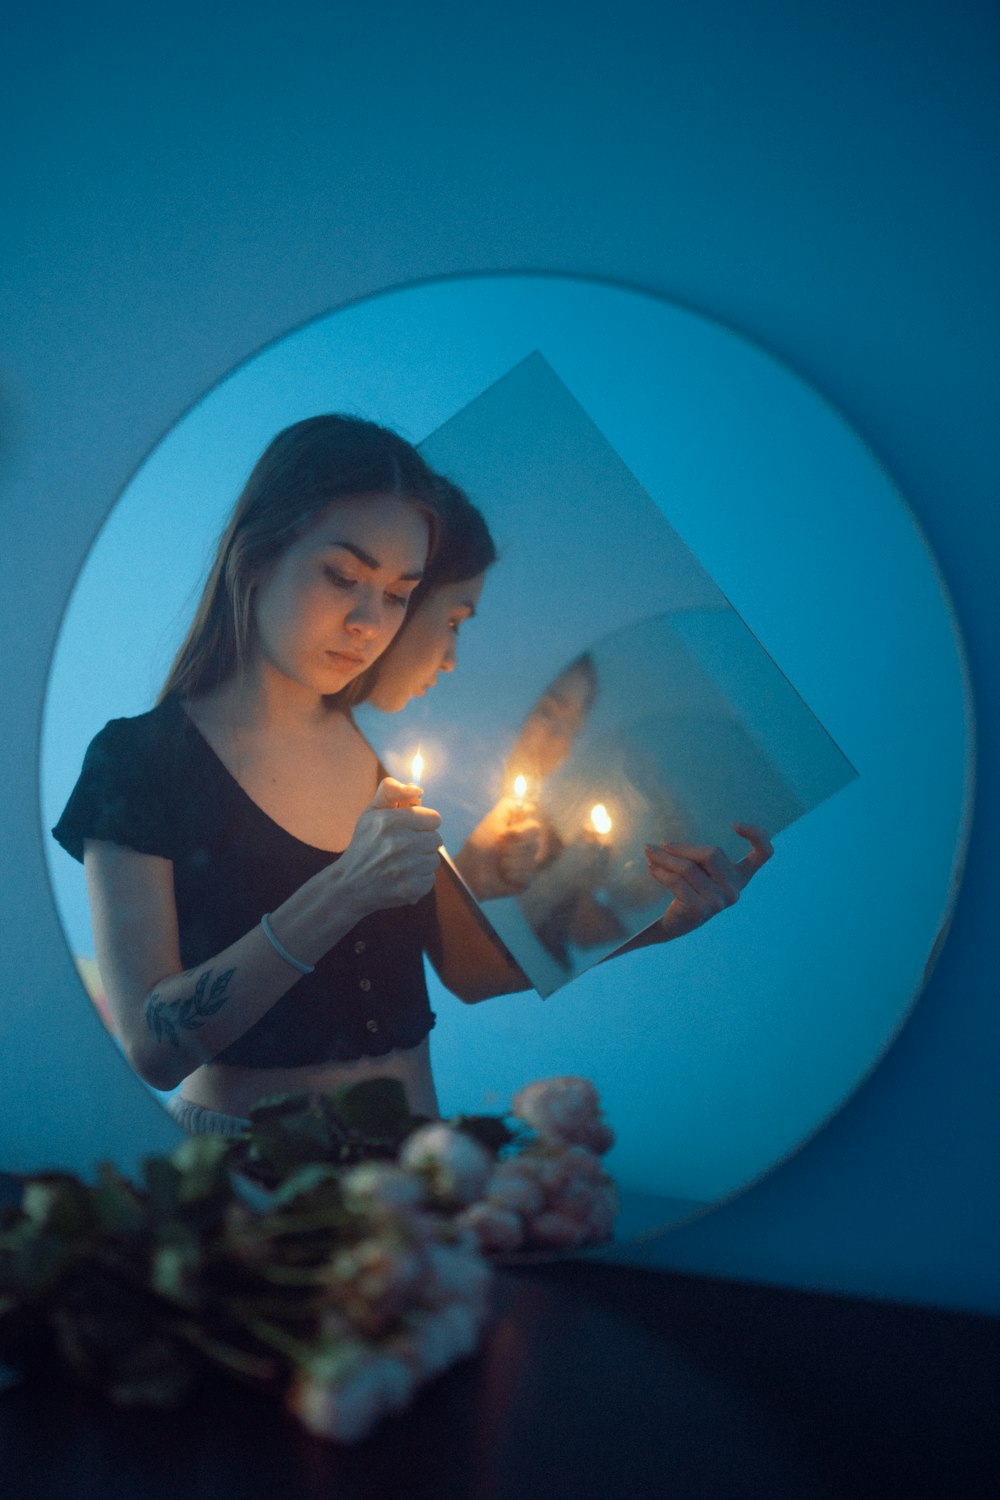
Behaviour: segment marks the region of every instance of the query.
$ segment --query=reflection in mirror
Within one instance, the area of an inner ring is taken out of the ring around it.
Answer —
[[[425,661],[412,639],[426,634],[425,618],[441,599],[441,619],[457,626],[484,594],[481,554],[463,570],[476,576],[458,583],[461,567],[445,563],[449,592],[423,600],[387,653],[371,702],[393,714],[392,723],[363,720],[388,765],[404,777],[419,744],[435,745],[420,761],[429,771],[446,844],[473,895],[489,903],[488,920],[538,992],[546,997],[643,931],[662,939],[663,885],[647,844],[720,848],[736,864],[749,850],[733,823],[776,834],[851,780],[855,772],[550,364],[536,350],[421,443],[421,452],[463,484],[489,517],[517,517],[485,590],[502,611],[480,635],[490,655],[465,661],[449,711],[425,700],[438,664],[454,670],[455,652]],[[560,659],[564,663],[527,713],[525,685],[537,680],[539,659]],[[534,862],[511,874],[512,844],[532,839]],[[467,506],[458,524],[473,532],[478,512]]]
[[[778,852],[744,900],[681,940],[591,967],[542,1006],[534,992],[464,1007],[429,973],[434,1073],[444,1113],[502,1110],[526,1079],[574,1072],[593,1078],[619,1137],[609,1162],[624,1190],[653,1199],[649,1219],[662,1223],[728,1196],[783,1158],[830,1116],[882,1054],[918,992],[953,899],[965,828],[968,715],[960,647],[936,566],[891,482],[859,437],[811,389],[761,350],[707,318],[638,293],[566,277],[474,277],[403,288],[314,321],[251,359],[192,408],[148,457],[94,543],[67,608],[48,683],[42,741],[42,805],[46,831],[59,818],[90,740],[109,720],[150,710],[188,622],[215,540],[256,456],[279,429],[317,412],[358,411],[405,434],[443,474],[452,470],[432,452],[461,414],[523,363],[542,382],[546,363],[620,460],[614,482],[638,485],[687,546],[703,566],[689,581],[711,616],[720,590],[849,758],[859,775],[826,801],[770,746],[726,676],[712,679],[769,761],[812,812],[785,827]],[[452,660],[432,659],[409,709],[368,715],[404,768],[422,751],[426,804],[443,812],[447,845],[457,856],[487,813],[520,793],[507,779],[520,726],[566,666],[589,650],[612,691],[602,643],[697,603],[664,596],[662,568],[646,569],[646,533],[634,537],[625,573],[610,569],[608,539],[623,540],[617,502],[591,502],[588,490],[536,485],[530,405],[510,454],[483,447],[481,469],[454,475],[482,510],[500,556],[481,565],[478,594],[445,601]],[[45,835],[51,881],[72,952],[92,961],[94,945],[81,870]],[[711,641],[683,641],[709,675],[719,672]],[[619,812],[606,782],[588,809],[604,803],[614,843]],[[599,695],[578,741],[598,731]]]
[[[600,641],[561,672],[531,710],[515,740],[508,762],[512,786],[519,777],[524,791],[514,801],[541,826],[535,873],[524,892],[489,904],[489,920],[541,994],[547,995],[656,921],[662,911],[663,893],[650,870],[646,847],[651,844],[718,846],[736,863],[748,852],[732,821],[778,833],[854,777],[852,769],[730,607],[655,617]]]

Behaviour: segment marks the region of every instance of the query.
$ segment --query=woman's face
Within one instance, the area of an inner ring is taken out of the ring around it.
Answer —
[[[453,670],[456,664],[458,633],[463,623],[473,616],[483,588],[484,574],[470,580],[444,585],[431,591],[422,599],[379,668],[377,684],[368,701],[384,712],[395,712],[403,708],[412,697],[422,695],[433,686],[440,672]]]
[[[422,575],[430,538],[426,521],[412,501],[389,493],[371,493],[336,500],[283,553],[255,593],[255,663],[265,670],[320,695],[338,693],[384,651],[404,620],[409,596]]]

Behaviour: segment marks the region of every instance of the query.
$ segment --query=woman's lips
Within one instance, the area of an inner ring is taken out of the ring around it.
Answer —
[[[328,650],[326,654],[329,660],[336,666],[345,670],[352,670],[366,665],[366,658],[353,653],[333,650]]]

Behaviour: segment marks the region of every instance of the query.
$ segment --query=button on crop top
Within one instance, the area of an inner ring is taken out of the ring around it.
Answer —
[[[104,840],[172,860],[182,965],[189,970],[207,961],[253,928],[308,879],[341,856],[302,842],[272,820],[240,787],[185,712],[179,699],[170,697],[145,715],[111,721],[90,743],[79,779],[52,834],[73,857],[82,861],[85,838]],[[419,1044],[435,1023],[424,975],[423,950],[436,926],[434,891],[415,904],[369,914],[317,962],[314,972],[299,978],[265,1015],[211,1061],[255,1068],[307,1066],[380,1055]]]

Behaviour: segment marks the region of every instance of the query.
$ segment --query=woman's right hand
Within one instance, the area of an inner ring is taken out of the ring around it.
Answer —
[[[440,814],[420,805],[421,787],[386,778],[380,783],[374,798],[358,819],[353,837],[340,859],[330,866],[331,878],[342,890],[360,917],[379,910],[413,904],[431,890],[440,866]]]
[[[534,878],[541,844],[542,827],[535,817],[533,809],[512,797],[505,796],[488,812],[472,832],[454,860],[455,866],[478,900],[483,901],[519,894],[528,888]]]

